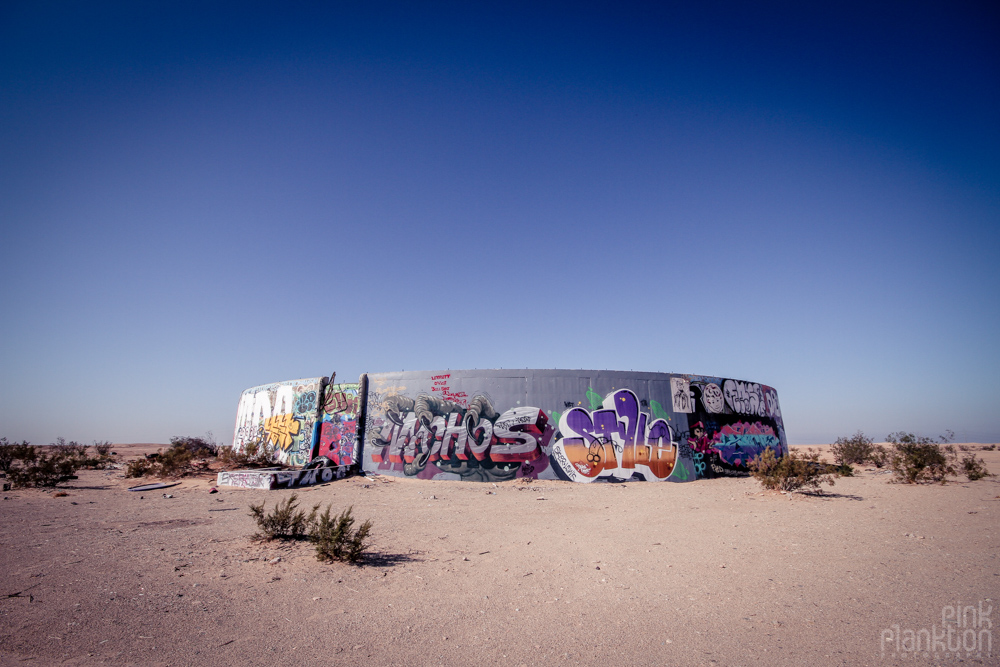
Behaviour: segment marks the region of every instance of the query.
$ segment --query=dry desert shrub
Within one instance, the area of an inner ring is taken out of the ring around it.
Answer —
[[[769,446],[762,454],[751,461],[749,467],[753,476],[767,489],[789,492],[805,490],[807,492],[822,493],[821,483],[834,484],[834,477],[842,474],[837,467],[822,463],[819,459],[819,451],[812,449],[807,450],[807,454],[802,455],[794,451],[778,458]]]
[[[872,439],[866,436],[859,430],[851,437],[839,437],[831,447],[831,453],[838,465],[863,464],[869,461],[874,448],[874,443]]]
[[[223,447],[219,448],[218,460],[226,468],[251,468],[272,467],[276,465],[275,460],[276,448],[264,442],[250,442],[237,451],[232,447]]]
[[[144,458],[140,458],[126,462],[125,475],[126,478],[138,478],[153,473],[156,469],[156,464],[151,460]]]
[[[117,461],[117,456],[115,452],[111,451],[112,443],[105,441],[95,441],[94,445],[95,455],[91,456],[85,453],[83,457],[83,463],[82,468],[100,470],[106,469],[112,467]]]
[[[293,494],[284,501],[277,503],[270,512],[266,511],[264,503],[250,506],[250,516],[254,518],[260,530],[253,538],[268,540],[294,540],[309,539],[315,546],[317,559],[321,561],[340,560],[355,563],[361,561],[371,545],[368,540],[373,523],[369,520],[354,529],[353,505],[337,515],[331,517],[331,504],[319,515],[319,503],[308,513],[298,508],[297,494]]]
[[[9,471],[15,460],[28,460],[37,457],[37,449],[25,440],[20,443],[12,442],[8,442],[7,438],[0,438],[0,471],[5,472]]]
[[[194,458],[208,458],[217,456],[219,449],[210,432],[206,438],[183,436],[170,437],[171,449],[182,450],[189,451]]]
[[[890,452],[884,445],[878,444],[874,444],[868,458],[868,462],[872,464],[877,468],[882,468],[888,465],[890,461]]]
[[[52,449],[48,452],[34,446],[28,445],[19,449],[17,458],[12,459],[7,470],[7,474],[12,483],[13,487],[53,487],[61,482],[66,481],[75,477],[75,472],[82,466],[75,450]]]
[[[357,564],[371,546],[367,540],[373,523],[368,519],[356,529],[352,528],[356,520],[352,516],[353,505],[338,515],[331,518],[330,511],[329,504],[313,525],[309,538],[315,545],[318,560],[324,561],[342,560]]]
[[[104,469],[114,462],[114,455],[110,453],[110,443],[95,443],[96,455],[91,457],[87,452],[88,447],[74,441],[66,442],[62,437],[48,447],[37,447],[25,441],[18,443],[9,443],[6,438],[0,438],[0,469],[7,474],[13,487],[53,487],[61,482],[74,478],[77,470],[85,468],[92,469]]]
[[[889,451],[884,445],[876,444],[859,429],[852,437],[839,437],[831,447],[831,453],[844,474],[848,474],[848,467],[852,464],[869,464],[879,468],[885,467],[889,463],[890,457]]]
[[[126,463],[125,477],[141,477],[147,475],[154,475],[162,478],[171,477],[180,477],[185,475],[202,473],[208,470],[219,449],[210,436],[207,440],[195,437],[172,437],[170,447],[165,450],[161,449],[155,453]]]
[[[297,499],[297,494],[293,494],[283,502],[279,502],[270,513],[265,513],[265,504],[250,505],[250,516],[254,518],[261,530],[254,537],[267,540],[280,539],[303,539],[310,530],[315,521],[319,506],[315,505],[308,515],[302,510],[298,510]]]
[[[995,476],[988,471],[983,460],[977,458],[972,452],[968,452],[961,459],[960,464],[962,471],[967,477],[969,481],[975,481],[987,477]]]
[[[956,475],[954,463],[957,456],[954,446],[946,444],[949,437],[942,436],[939,443],[929,438],[901,431],[887,435],[887,440],[894,447],[890,455],[889,465],[894,474],[894,481],[901,483],[915,483],[936,482],[945,483],[947,475]]]

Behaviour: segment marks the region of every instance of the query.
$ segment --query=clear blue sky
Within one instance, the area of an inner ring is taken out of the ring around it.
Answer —
[[[4,2],[0,11],[0,435],[44,444],[55,438],[155,442],[209,431],[229,442],[240,392],[251,385],[331,373],[348,382],[363,372],[449,368],[588,368],[713,374],[768,383],[778,390],[791,443],[826,442],[859,429],[879,438],[899,429],[932,436],[952,428],[960,440],[1000,441],[1000,15],[994,3],[680,3],[658,8],[620,3],[280,3],[173,2]]]

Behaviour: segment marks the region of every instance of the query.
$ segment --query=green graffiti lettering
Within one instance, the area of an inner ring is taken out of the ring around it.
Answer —
[[[658,419],[663,419],[668,421],[672,420],[667,411],[665,411],[660,403],[656,401],[650,401],[650,407],[654,417]]]
[[[589,388],[586,393],[586,397],[590,404],[589,410],[595,410],[601,408],[603,405],[603,397],[595,392],[594,392],[592,388]]]

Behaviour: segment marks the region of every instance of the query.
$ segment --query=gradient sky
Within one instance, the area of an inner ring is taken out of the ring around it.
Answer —
[[[861,429],[878,439],[897,429],[935,436],[951,428],[959,441],[1000,441],[1000,15],[994,3],[679,3],[658,8],[620,3],[525,4],[421,3],[170,3],[4,2],[0,14],[0,436],[43,444],[56,439],[164,442],[171,436],[213,434],[229,443],[240,391],[255,384],[336,373],[339,381],[355,381],[361,372],[455,368],[587,368],[712,374],[767,383],[778,390],[790,442],[822,443]]]

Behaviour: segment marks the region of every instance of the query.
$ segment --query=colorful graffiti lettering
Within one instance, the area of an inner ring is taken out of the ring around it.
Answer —
[[[241,397],[234,439],[237,450],[250,444],[274,446],[278,462],[297,467],[321,457],[336,469],[360,465],[366,471],[423,478],[503,481],[521,477],[582,481],[639,479],[679,481],[717,475],[746,475],[748,463],[769,446],[779,455],[788,451],[776,391],[765,385],[711,376],[660,374],[640,374],[631,385],[631,375],[623,372],[517,370],[514,375],[500,369],[483,371],[409,372],[363,375],[358,384],[328,384],[327,377],[277,383],[247,389]]]
[[[286,452],[289,449],[294,441],[294,437],[300,433],[301,423],[293,414],[283,414],[281,415],[276,415],[265,420],[264,428],[269,444],[279,447]]]
[[[725,403],[736,413],[775,418],[780,418],[780,408],[778,404],[776,392],[772,388],[758,384],[727,379],[724,383],[722,391],[724,395]],[[710,411],[721,411],[711,409],[705,399],[703,389],[703,402]]]
[[[402,464],[404,474],[410,476],[419,475],[432,463],[439,471],[456,473],[461,477],[471,476],[504,479],[513,478],[522,464],[543,457],[542,448],[552,434],[547,415],[540,408],[524,406],[510,409],[501,414],[495,410],[490,400],[484,395],[476,395],[466,408],[453,401],[421,393],[416,399],[398,395],[388,396],[383,403],[386,409],[385,420],[371,436],[372,460],[383,465]]]
[[[327,414],[334,414],[344,412],[357,412],[358,406],[358,396],[357,385],[328,385],[325,391],[325,395],[323,409]]]
[[[767,414],[770,417],[777,420],[781,420],[781,412],[776,391],[772,388],[768,387],[764,387],[764,395],[766,400]]]
[[[357,423],[359,404],[359,385],[355,384],[327,385],[324,401],[323,413],[321,419],[318,445],[316,455],[326,457],[336,465],[349,466],[357,461]]]
[[[653,400],[649,402],[652,416],[658,419],[663,419],[667,421],[672,420],[669,414],[658,401]]]
[[[669,426],[664,419],[650,420],[649,414],[639,411],[639,401],[635,393],[627,388],[607,395],[602,402],[603,409],[589,411],[579,407],[571,408],[561,416],[559,423],[560,438],[552,446],[553,456],[564,473],[574,481],[589,482],[601,477],[631,478],[636,472],[648,480],[665,480],[674,468],[677,452]]]
[[[599,409],[601,406],[603,401],[603,397],[591,388],[589,388],[586,393],[586,397],[588,401],[589,405],[589,409],[594,410]]]
[[[777,456],[783,456],[785,452],[779,439],[772,428],[759,422],[752,424],[741,422],[723,426],[714,436],[712,447],[718,454],[721,461],[733,467],[746,467],[750,461],[764,452],[768,447],[772,448]]]
[[[313,446],[313,431],[317,416],[319,391],[326,378],[317,378],[264,385],[246,390],[241,395],[234,438],[234,450],[241,451],[248,445],[268,444],[276,447],[276,461],[290,465],[303,465],[309,461]]]

